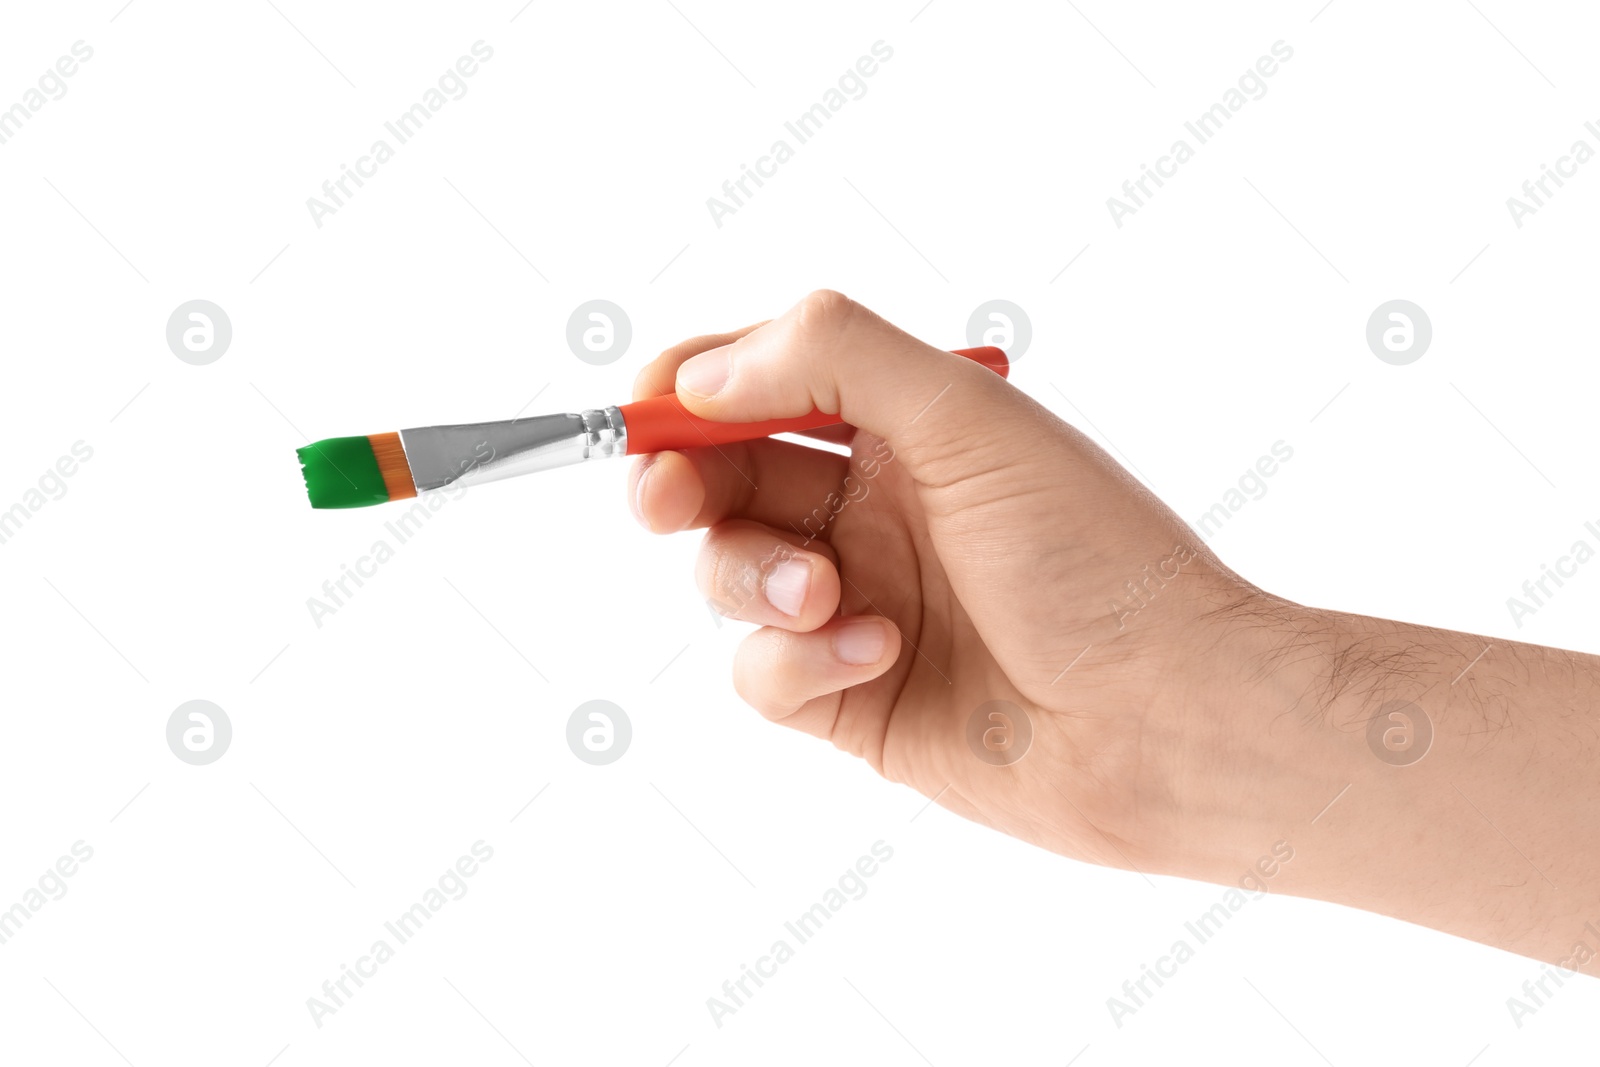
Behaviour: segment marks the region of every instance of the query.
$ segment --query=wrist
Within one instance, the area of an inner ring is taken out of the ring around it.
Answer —
[[[1315,866],[1306,862],[1305,848],[1351,788],[1376,762],[1357,729],[1337,723],[1345,711],[1329,681],[1336,658],[1332,621],[1324,614],[1252,590],[1205,614],[1205,625],[1194,630],[1182,675],[1195,679],[1182,707],[1184,723],[1169,777],[1176,794],[1171,825],[1157,849],[1157,869],[1164,873],[1232,885],[1254,878],[1265,882],[1264,889],[1318,896]]]

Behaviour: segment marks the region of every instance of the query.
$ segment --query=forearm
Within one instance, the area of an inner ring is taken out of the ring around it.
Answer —
[[[1286,840],[1295,856],[1271,877],[1268,888],[1378,912],[1600,976],[1600,944],[1600,657],[1377,619],[1306,609],[1268,598],[1231,609],[1254,737],[1240,743],[1233,762],[1262,768],[1257,781],[1241,783],[1241,795],[1260,799],[1227,834],[1239,850],[1214,874],[1236,879],[1243,854]]]

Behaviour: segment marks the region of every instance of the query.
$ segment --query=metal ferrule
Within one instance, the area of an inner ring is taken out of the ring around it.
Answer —
[[[401,430],[399,434],[416,489],[420,492],[455,485],[470,485],[626,454],[626,430],[620,409],[613,407],[495,422],[427,427]]]

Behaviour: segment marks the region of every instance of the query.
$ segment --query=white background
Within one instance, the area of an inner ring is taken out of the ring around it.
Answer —
[[[716,624],[690,581],[697,536],[648,537],[628,517],[620,462],[477,489],[449,504],[319,629],[305,602],[382,536],[389,511],[312,512],[292,452],[310,438],[413,426],[623,402],[642,363],[679,338],[771,317],[817,286],[838,287],[928,340],[958,347],[976,305],[1000,297],[1027,309],[1034,338],[1012,381],[1109,446],[1192,522],[1280,439],[1295,455],[1212,542],[1228,563],[1269,590],[1305,602],[1592,651],[1600,573],[1583,572],[1518,630],[1504,602],[1600,518],[1593,490],[1597,161],[1517,229],[1504,202],[1600,118],[1594,15],[1582,5],[1350,0],[1236,4],[723,2],[364,4],[102,0],[93,4],[8,6],[0,36],[0,107],[12,105],[79,39],[95,54],[0,152],[5,375],[0,510],[15,504],[80,439],[94,455],[0,550],[5,682],[0,908],[13,904],[79,839],[94,855],[0,952],[0,1060],[79,1064],[594,1063],[1163,1064],[1205,1053],[1240,1063],[1567,1063],[1590,1045],[1600,989],[1576,978],[1518,1029],[1505,1005],[1540,964],[1386,919],[1292,898],[1253,901],[1138,1013],[1115,1026],[1105,1003],[1222,895],[1219,887],[1087,868],[969,825],[817,741],[765,724],[731,693],[728,667],[743,625]],[[880,839],[895,854],[817,938],[719,1029],[705,1004]],[[1105,203],[1281,39],[1295,54],[1213,141],[1119,230]],[[747,205],[717,228],[704,204],[881,39],[894,57]],[[494,59],[320,229],[305,205],[480,39]],[[319,1028],[306,1005],[479,839],[495,850],[467,887]],[[1416,301],[1433,320],[1433,347],[1409,367],[1380,363],[1363,339],[1371,310],[1394,297]],[[567,351],[566,317],[592,297],[626,308],[635,340],[621,360],[597,369]],[[225,708],[235,735],[223,759],[194,768],[166,748],[167,716],[195,697]],[[196,297],[226,309],[235,338],[214,365],[182,364],[165,345],[167,316]],[[572,709],[600,697],[628,711],[634,741],[612,766],[582,764],[564,741]]]

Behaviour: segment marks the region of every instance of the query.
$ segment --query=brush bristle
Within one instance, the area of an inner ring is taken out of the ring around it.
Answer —
[[[390,499],[388,483],[375,455],[372,438],[362,436],[325,439],[297,449],[308,496],[312,506],[319,509],[360,507],[384,503]],[[409,485],[409,469],[405,476]],[[415,495],[414,489],[405,495]]]
[[[400,437],[397,432],[369,435],[369,441],[388,493],[388,499],[397,500],[417,496],[417,491]]]

